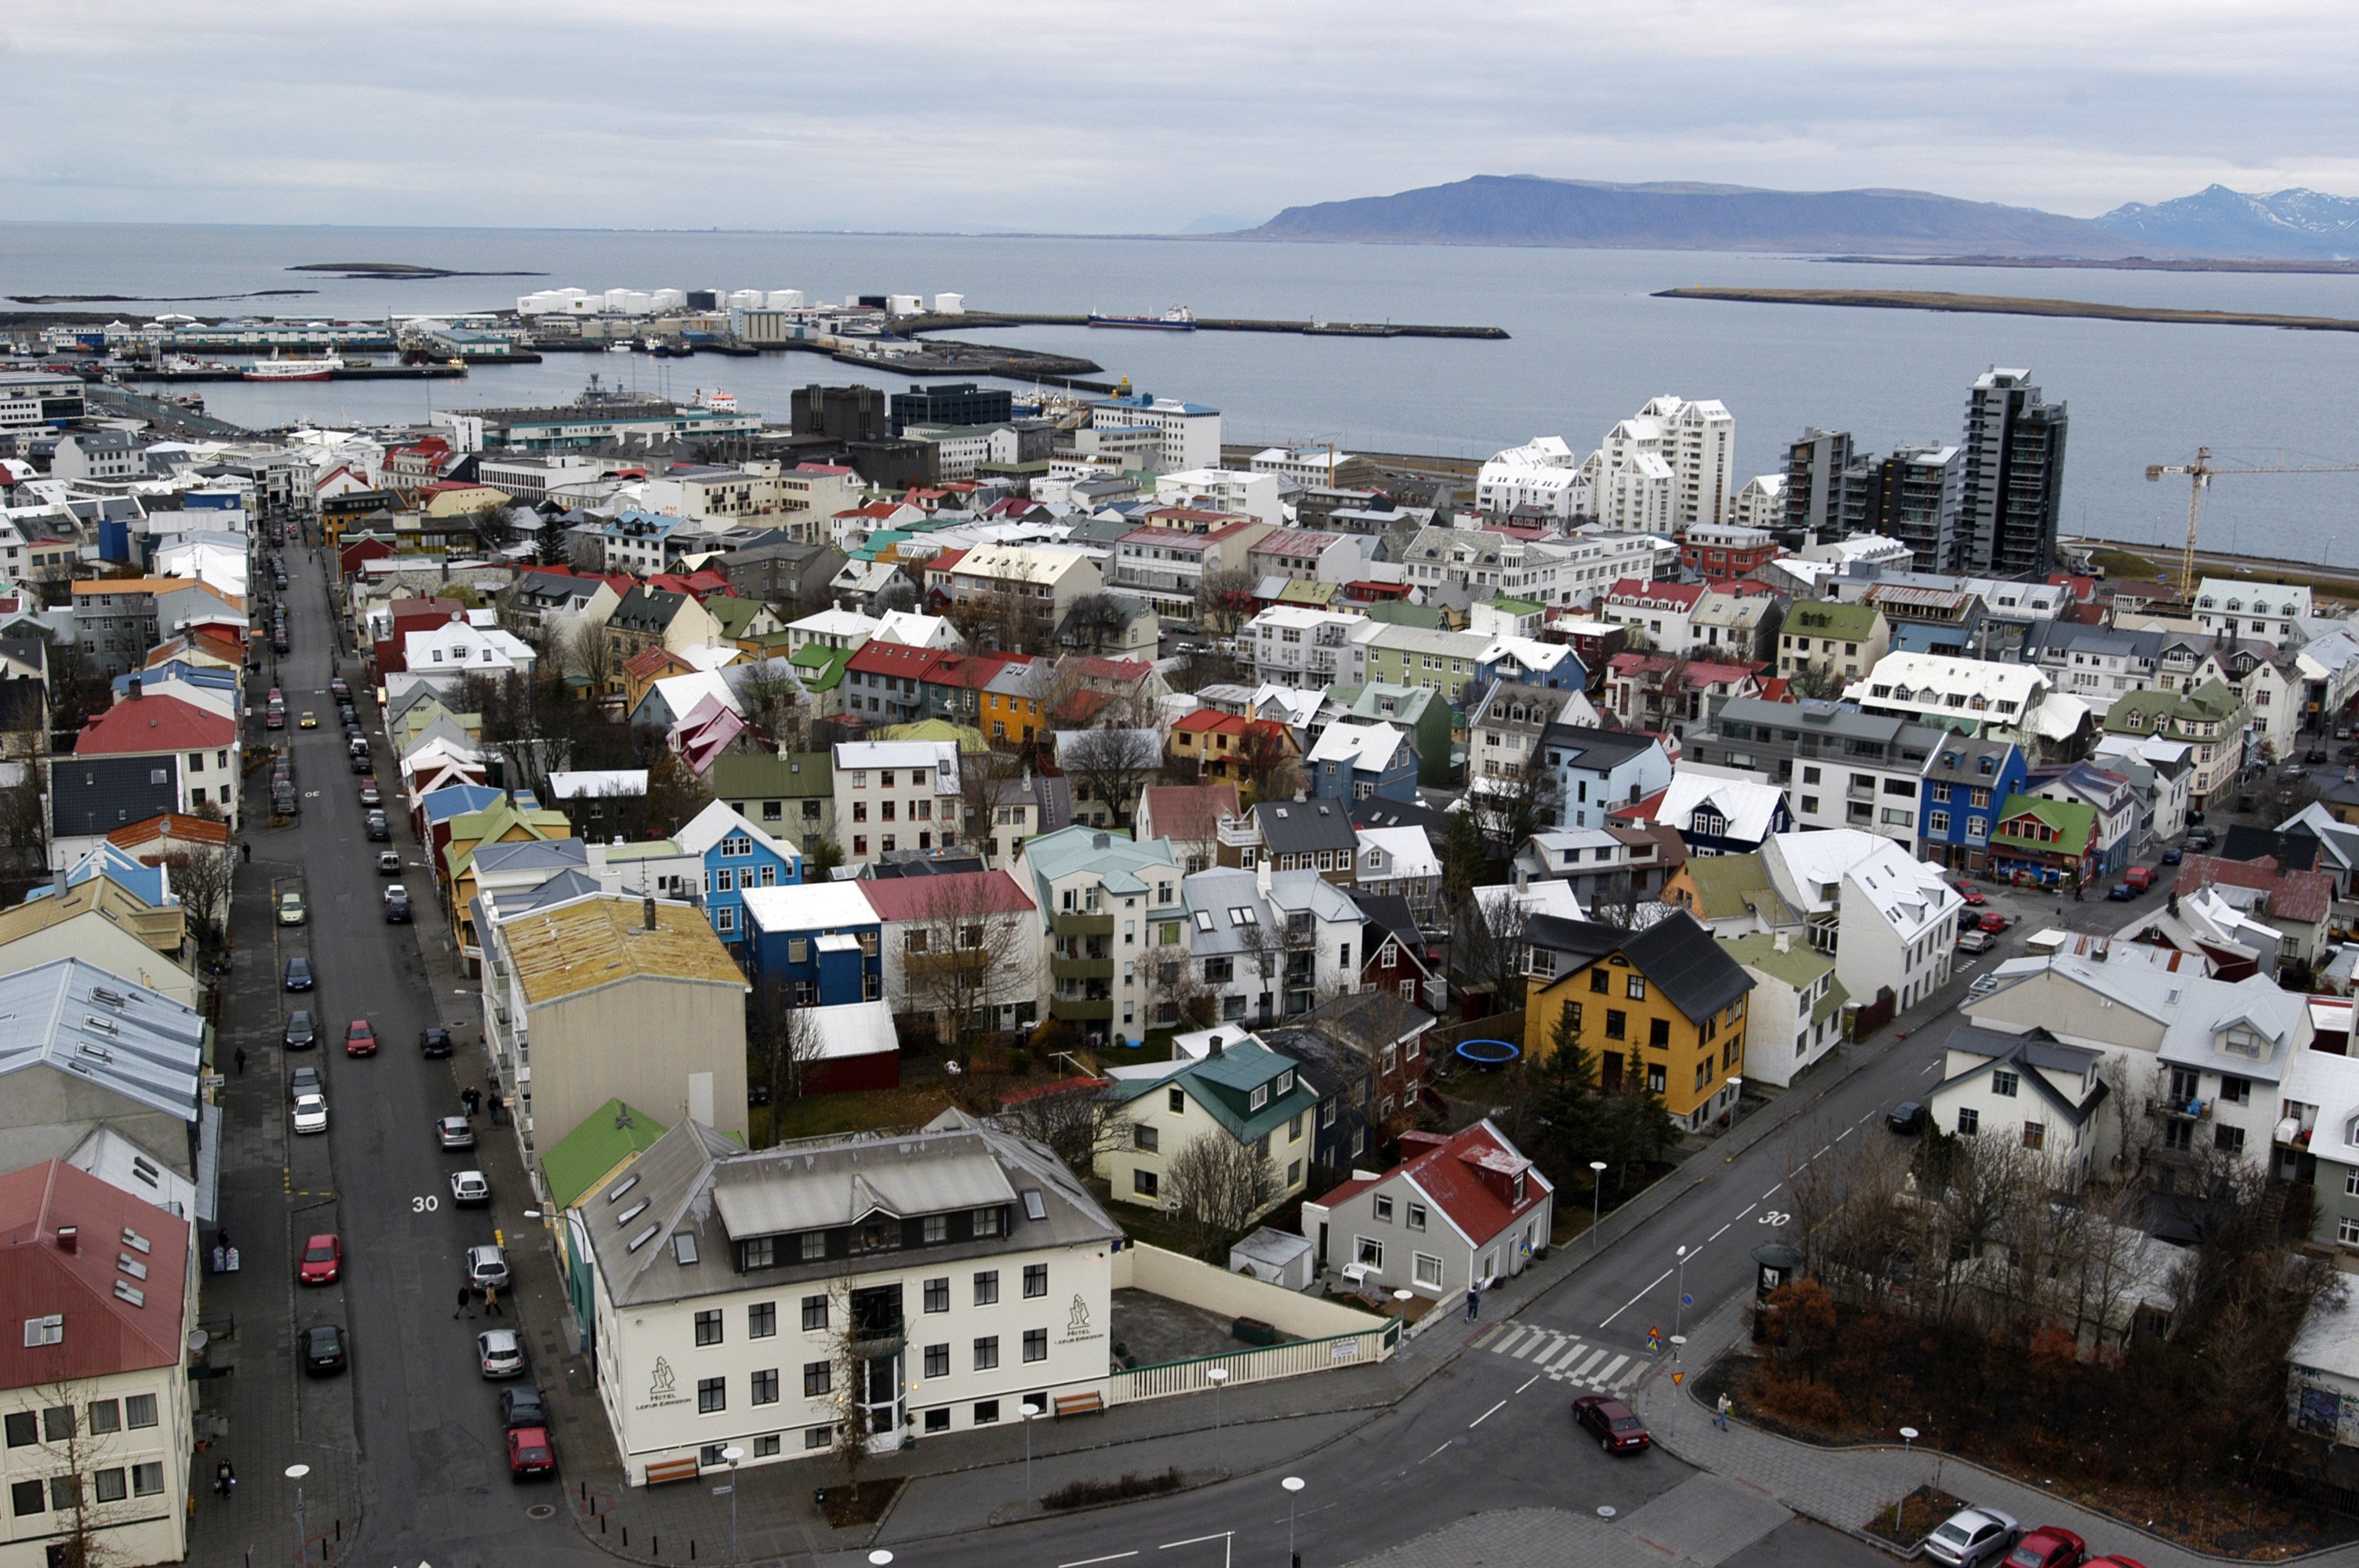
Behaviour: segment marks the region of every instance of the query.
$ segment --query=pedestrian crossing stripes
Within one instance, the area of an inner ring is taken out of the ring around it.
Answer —
[[[1636,1383],[1652,1364],[1647,1357],[1593,1345],[1575,1336],[1530,1325],[1510,1324],[1487,1327],[1472,1341],[1473,1348],[1527,1365],[1552,1380],[1599,1392],[1622,1394]]]

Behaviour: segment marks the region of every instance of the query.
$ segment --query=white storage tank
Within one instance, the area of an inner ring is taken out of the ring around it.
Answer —
[[[921,297],[915,295],[896,294],[887,296],[887,308],[889,313],[897,316],[919,314],[922,309]]]
[[[650,297],[652,309],[658,311],[681,309],[686,304],[686,295],[684,291],[677,288],[660,288],[653,291]]]
[[[964,313],[964,296],[959,293],[940,293],[935,296],[933,308],[935,315],[953,315]]]
[[[798,309],[802,308],[804,303],[804,293],[799,289],[775,289],[768,291],[766,300],[766,308],[772,309]]]
[[[765,300],[765,293],[759,289],[742,288],[729,293],[726,299],[727,306],[732,308],[761,308]]]

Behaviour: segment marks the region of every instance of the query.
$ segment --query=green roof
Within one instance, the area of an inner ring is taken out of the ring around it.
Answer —
[[[1490,607],[1509,614],[1519,616],[1531,616],[1544,613],[1545,606],[1535,601],[1502,596],[1486,601]]]
[[[1370,621],[1431,630],[1447,630],[1450,622],[1445,612],[1438,607],[1411,604],[1405,601],[1388,601],[1369,605],[1364,611],[1365,618]]]
[[[1160,838],[1144,845],[1135,842],[1127,832],[1077,825],[1026,841],[1022,856],[1036,881],[1036,903],[1045,917],[1055,908],[1049,885],[1058,879],[1082,870],[1095,871],[1103,886],[1114,895],[1146,893],[1149,883],[1138,873],[1149,867],[1178,871],[1178,865],[1170,840]]]
[[[667,1127],[617,1098],[610,1098],[566,1136],[542,1152],[542,1169],[554,1207],[561,1211],[571,1206],[592,1186],[666,1134]]]
[[[1699,917],[1707,920],[1739,917],[1777,897],[1761,853],[1690,857],[1683,868],[1696,891]]]
[[[2098,816],[2093,806],[2079,801],[2057,801],[2039,796],[2010,795],[2002,802],[1991,843],[2053,854],[2077,853],[2093,842]],[[2054,841],[2045,841],[2014,830],[2014,825],[2027,816],[2037,819],[2057,834]]]
[[[960,726],[944,719],[935,719],[881,728],[872,733],[872,740],[883,741],[949,741],[954,743],[962,753],[988,752],[990,744],[979,729],[970,726]]]
[[[1291,1087],[1283,1095],[1273,1092],[1259,1110],[1251,1106],[1252,1090],[1266,1085],[1275,1089],[1276,1080],[1297,1063],[1249,1036],[1216,1055],[1198,1060],[1165,1076],[1114,1080],[1106,1094],[1118,1103],[1127,1103],[1158,1090],[1180,1086],[1241,1141],[1252,1141],[1282,1126],[1297,1115],[1315,1110],[1321,1098],[1296,1072]]]
[[[752,800],[815,797],[833,797],[832,756],[825,752],[794,753],[782,757],[771,752],[723,753],[715,760],[707,782],[715,798],[734,803]]]
[[[1783,623],[1783,633],[1852,641],[1865,641],[1871,637],[1880,612],[1875,606],[1811,600],[1795,602]]]
[[[767,608],[759,600],[715,593],[705,601],[704,607],[718,623],[723,635],[734,639],[742,634],[745,627]]]
[[[606,852],[609,864],[630,863],[644,860],[659,860],[679,857],[686,852],[677,840],[670,838],[610,844]]]
[[[832,689],[842,682],[848,662],[858,650],[832,648],[818,643],[806,643],[788,656],[788,662],[808,691],[818,692]]]
[[[1722,947],[1739,964],[1764,972],[1799,990],[1807,989],[1834,967],[1832,958],[1812,949],[1807,943],[1789,940],[1781,951],[1777,934],[1759,932],[1719,938]]]

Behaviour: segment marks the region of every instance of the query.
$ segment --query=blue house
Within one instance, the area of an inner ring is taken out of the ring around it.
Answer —
[[[1610,810],[1637,802],[1669,786],[1674,767],[1659,741],[1648,734],[1551,722],[1543,731],[1538,742],[1554,783],[1556,826],[1565,827],[1603,827]]]
[[[1509,681],[1557,690],[1586,691],[1590,675],[1569,644],[1549,643],[1525,637],[1502,637],[1477,659],[1475,685],[1486,688],[1495,681]]]
[[[1364,724],[1341,720],[1330,724],[1305,757],[1306,790],[1310,798],[1330,798],[1351,803],[1376,797],[1403,801],[1416,801],[1419,758],[1406,731],[1387,723]]]
[[[742,897],[746,891],[767,887],[790,886],[801,883],[801,858],[797,850],[761,829],[723,802],[714,801],[673,837],[683,850],[702,861],[702,900],[715,932],[724,944],[736,947],[747,934]]]
[[[2019,747],[2011,742],[1947,732],[1929,760],[1921,786],[1919,859],[1959,871],[1978,874],[1985,869],[1990,838],[1997,823],[1999,805],[2012,795],[2027,793],[2027,762]]]
[[[799,1008],[878,1000],[883,997],[882,920],[854,881],[828,881],[739,891],[745,930],[738,956],[757,987],[779,989],[788,1003]]]

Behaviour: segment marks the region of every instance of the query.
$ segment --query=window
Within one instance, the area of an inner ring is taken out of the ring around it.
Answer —
[[[973,1408],[973,1423],[979,1426],[996,1423],[999,1420],[999,1401],[995,1400],[977,1401]]]
[[[800,1255],[803,1261],[814,1261],[823,1260],[825,1256],[826,1245],[824,1232],[812,1231],[805,1233],[800,1237]]]
[[[1643,977],[1636,975],[1627,977],[1626,994],[1629,1000],[1645,1000],[1647,994],[1647,982]]]
[[[7,1414],[5,1419],[5,1446],[9,1448],[29,1445],[38,1441],[36,1417],[32,1411],[14,1411]],[[2359,1174],[2352,1178],[2353,1184],[2359,1184]]]
[[[800,1304],[801,1327],[805,1332],[822,1331],[828,1327],[828,1298],[823,1294],[803,1296]]]
[[[1186,1095],[1183,1089],[1173,1087],[1167,1092],[1167,1108],[1169,1113],[1175,1115],[1184,1114],[1185,1109]]]
[[[717,1377],[698,1380],[698,1409],[700,1414],[723,1412],[726,1408],[725,1379]]]
[[[995,1305],[999,1300],[998,1274],[996,1271],[978,1271],[973,1276],[973,1300],[975,1306]]]
[[[833,1441],[833,1431],[832,1427],[822,1425],[805,1429],[803,1435],[803,1446],[807,1451],[829,1448]]]
[[[1592,970],[1590,978],[1590,989],[1593,993],[1606,994],[1610,989],[1610,977],[1603,968]]]
[[[1381,1271],[1384,1265],[1384,1245],[1379,1241],[1363,1237],[1354,1238],[1354,1263],[1374,1271]]]
[[[973,1214],[972,1233],[977,1238],[997,1237],[1005,1233],[1004,1212],[996,1206],[975,1209]]]
[[[1959,1110],[1957,1118],[1957,1134],[1962,1137],[1973,1137],[1979,1134],[1979,1111],[1973,1108],[1963,1108]]]
[[[1407,1206],[1406,1216],[1408,1228],[1415,1231],[1425,1231],[1428,1222],[1428,1211],[1425,1205],[1412,1202]]]
[[[1159,1151],[1159,1130],[1141,1122],[1134,1125],[1134,1141],[1136,1148],[1146,1152],[1155,1152]]]
[[[780,1398],[779,1371],[775,1368],[754,1371],[750,1379],[750,1403],[756,1406],[777,1403]]]
[[[144,1497],[161,1495],[164,1485],[163,1465],[159,1462],[147,1462],[135,1465],[132,1468],[132,1488],[134,1496]]]
[[[2223,1074],[2221,1080],[2219,1099],[2225,1103],[2238,1105],[2249,1105],[2251,1100],[2251,1080]]]
[[[995,1369],[999,1365],[999,1343],[997,1336],[976,1337],[973,1343],[973,1369],[979,1372]]]
[[[716,1309],[698,1311],[694,1318],[694,1343],[699,1346],[717,1345],[723,1342],[722,1311]]]
[[[1026,1299],[1046,1298],[1049,1290],[1047,1263],[1039,1263],[1024,1266],[1022,1293]]]
[[[1268,1085],[1256,1087],[1251,1092],[1249,1098],[1249,1110],[1257,1111],[1266,1107],[1270,1098]]]
[[[1027,1363],[1045,1361],[1048,1357],[1048,1331],[1044,1328],[1024,1331],[1022,1358]]]
[[[1150,1198],[1157,1197],[1158,1190],[1158,1178],[1156,1173],[1145,1170],[1133,1170],[1133,1186],[1136,1195]]]
[[[747,1311],[749,1338],[760,1338],[775,1336],[777,1332],[777,1311],[775,1302],[749,1304]]]
[[[950,1280],[947,1276],[925,1279],[922,1285],[922,1310],[929,1314],[949,1312]]]
[[[1375,1219],[1381,1223],[1390,1223],[1394,1217],[1394,1201],[1390,1196],[1379,1195],[1373,1201],[1373,1211]]]
[[[921,1232],[923,1242],[929,1245],[941,1243],[947,1239],[947,1217],[939,1215],[924,1217],[921,1222]]]
[[[1649,1035],[1647,1044],[1657,1048],[1668,1048],[1670,1043],[1670,1026],[1668,1019],[1649,1019]]]
[[[925,1346],[923,1352],[923,1376],[929,1379],[949,1376],[951,1346],[947,1343]]]
[[[69,1406],[45,1408],[42,1412],[43,1437],[46,1442],[58,1442],[70,1441],[76,1435],[76,1422],[73,1409]]]
[[[1992,1092],[2001,1098],[2015,1098],[2017,1093],[2019,1082],[2017,1074],[2010,1070],[2001,1069],[1994,1072],[1992,1079]]]
[[[1667,1084],[1667,1069],[1663,1065],[1658,1064],[1647,1066],[1647,1091],[1659,1095],[1666,1091]]]
[[[1624,1040],[1627,1034],[1627,1014],[1619,1010],[1607,1010],[1605,1033],[1610,1040]]]
[[[45,1493],[43,1482],[37,1479],[14,1483],[11,1487],[13,1514],[18,1518],[45,1512]]]
[[[2036,1150],[2044,1148],[2045,1135],[2045,1123],[2034,1121],[2027,1121],[2023,1124],[2023,1146],[2027,1149]]]
[[[126,1426],[135,1429],[153,1427],[158,1424],[157,1398],[154,1394],[129,1395],[125,1400]]]
[[[775,1238],[753,1238],[743,1244],[744,1266],[748,1269],[771,1267],[775,1261]]]
[[[2232,1154],[2240,1154],[2245,1148],[2245,1133],[2243,1128],[2225,1125],[2221,1125],[2215,1128],[2215,1146],[2221,1152]]]
[[[832,1385],[832,1363],[822,1360],[805,1363],[803,1368],[803,1383],[806,1398],[822,1397],[830,1392]]]

